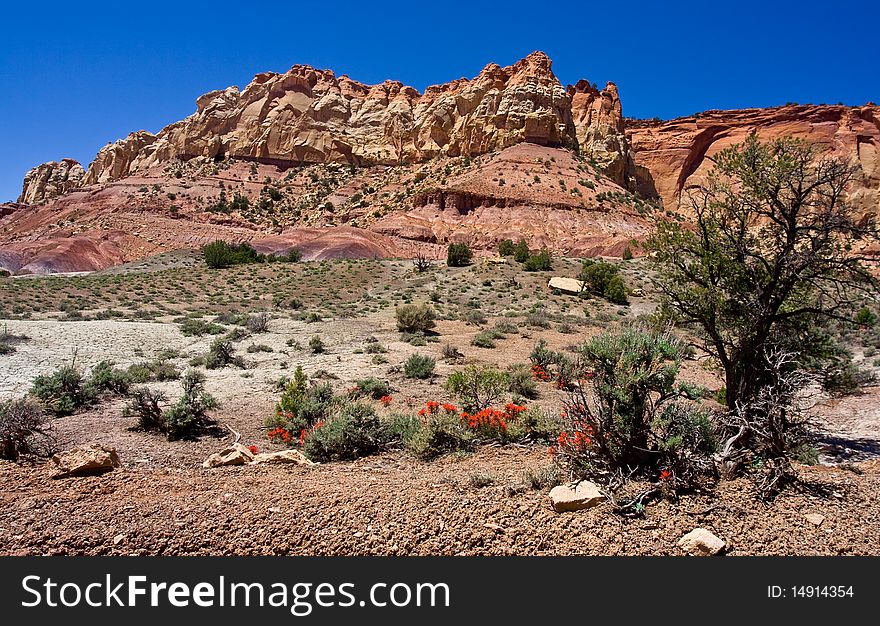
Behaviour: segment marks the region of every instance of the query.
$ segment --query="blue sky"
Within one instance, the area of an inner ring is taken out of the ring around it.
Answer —
[[[0,201],[16,199],[24,172],[38,163],[70,156],[87,165],[101,146],[140,128],[154,132],[194,111],[196,97],[210,90],[247,83],[256,72],[285,70],[295,63],[310,64],[372,84],[391,77],[418,88],[477,73],[488,61],[507,65],[535,50],[543,50],[553,59],[555,72],[564,85],[585,78],[602,85],[611,79],[619,86],[625,116],[670,118],[707,109],[781,105],[787,102],[860,104],[880,100],[880,75],[877,71],[876,27],[880,20],[880,3],[861,0],[846,2],[743,0],[735,3],[578,1],[570,3],[522,2],[414,2],[301,3],[293,2],[129,3],[116,1],[112,3],[7,3],[3,8],[3,34],[0,50]]]

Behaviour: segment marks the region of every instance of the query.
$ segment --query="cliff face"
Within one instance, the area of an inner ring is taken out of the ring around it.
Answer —
[[[82,166],[76,161],[72,159],[64,159],[59,162],[48,162],[40,165],[28,171],[24,177],[21,194],[18,199],[18,203],[31,204],[46,199],[61,195],[79,186],[82,182],[86,173]]]
[[[325,71],[297,64],[284,74],[262,73],[242,91],[232,87],[200,96],[195,114],[167,127],[155,135],[142,131],[102,148],[91,166],[83,184],[109,182],[175,159],[206,158],[242,158],[277,164],[342,162],[357,165],[414,163],[437,157],[475,156],[526,141],[544,146],[576,148],[580,142],[615,169],[622,183],[625,157],[620,102],[613,84],[600,93],[583,80],[574,87],[564,88],[552,72],[550,58],[537,51],[509,67],[488,64],[473,80],[462,79],[427,88],[423,94],[394,80],[371,86]]]
[[[637,173],[637,190],[644,196],[657,195],[668,209],[677,209],[683,195],[703,179],[712,166],[710,158],[725,147],[742,142],[753,129],[763,141],[789,135],[816,143],[825,152],[850,160],[860,168],[849,198],[856,212],[877,214],[880,210],[880,107],[870,104],[860,107],[821,105],[811,106],[793,105],[767,109],[752,109],[725,111],[709,111],[693,116],[664,121],[626,120],[626,134],[633,151]]]

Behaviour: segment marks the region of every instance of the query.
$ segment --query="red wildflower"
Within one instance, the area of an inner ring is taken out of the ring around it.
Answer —
[[[386,407],[389,406],[393,399],[391,395],[385,395],[380,398],[380,402]]]
[[[672,472],[666,469],[665,469],[660,472],[659,478],[663,481],[667,481],[670,480],[672,476]]]
[[[442,407],[447,414],[452,414],[457,413],[458,409],[454,405],[447,403],[443,403]]]
[[[259,453],[259,450],[257,446],[255,445],[252,445],[248,446],[248,448],[251,453],[256,455],[257,454]]]
[[[307,436],[307,432],[306,429],[302,429],[300,433],[299,440],[300,447],[301,446],[303,446],[305,442]]]
[[[435,414],[438,410],[440,406],[440,403],[435,401],[429,401],[426,403],[426,407],[431,414]]]

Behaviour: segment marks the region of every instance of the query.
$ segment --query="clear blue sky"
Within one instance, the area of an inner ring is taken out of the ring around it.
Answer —
[[[626,2],[579,0],[575,2],[404,2],[311,3],[286,2],[134,3],[116,1],[112,3],[32,2],[4,4],[0,53],[0,202],[19,195],[22,176],[31,166],[69,156],[87,165],[101,146],[141,128],[153,132],[193,112],[197,95],[233,84],[244,87],[256,72],[283,71],[295,63],[310,64],[372,84],[391,77],[418,88],[463,76],[472,78],[488,61],[506,65],[539,48],[549,54],[563,85],[584,77],[601,85],[610,80],[619,85],[625,116],[670,118],[707,109],[781,105],[787,102],[860,104],[880,100],[877,46],[880,2],[863,0],[845,2],[774,0],[727,2]]]

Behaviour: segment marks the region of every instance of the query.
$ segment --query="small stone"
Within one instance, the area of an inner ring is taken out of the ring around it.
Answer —
[[[483,526],[488,529],[492,530],[498,533],[503,533],[507,530],[503,526],[490,522],[486,522]]]
[[[118,545],[120,543],[125,539],[125,535],[123,534],[119,534],[114,537],[113,541],[114,545]]]
[[[57,466],[52,478],[61,478],[102,474],[121,466],[120,461],[115,448],[96,443],[93,443],[55,454],[51,459]]]
[[[707,556],[719,554],[726,546],[725,542],[708,530],[703,528],[696,528],[679,539],[678,546],[683,550],[695,556]]]
[[[252,462],[256,464],[286,464],[307,465],[305,466],[315,465],[315,463],[306,458],[302,453],[296,450],[284,450],[270,453],[259,453],[254,456]]]
[[[217,453],[210,455],[203,464],[203,467],[210,468],[215,467],[237,465],[242,465],[253,461],[254,457],[253,453],[246,447],[238,443],[235,443],[227,448]]]
[[[549,495],[553,507],[556,512],[573,511],[595,507],[604,502],[606,498],[595,484],[589,481],[581,481],[575,485],[560,485],[552,489]]]
[[[804,517],[807,521],[816,526],[820,526],[825,520],[825,516],[817,513],[811,513],[809,514],[805,514]]]

